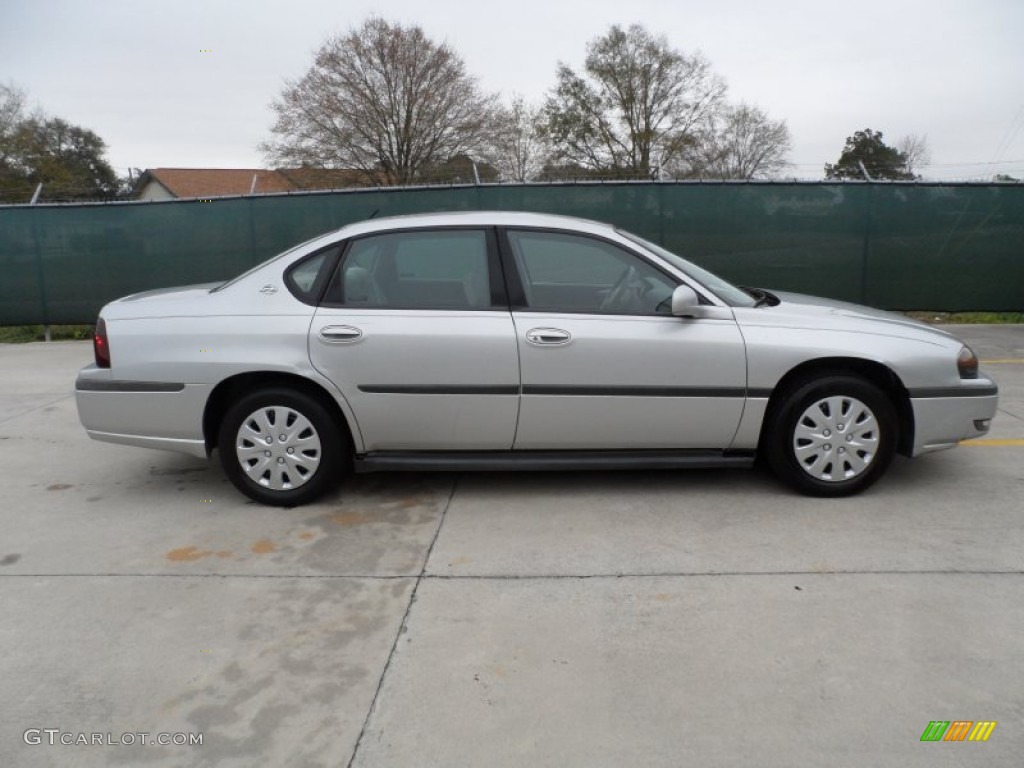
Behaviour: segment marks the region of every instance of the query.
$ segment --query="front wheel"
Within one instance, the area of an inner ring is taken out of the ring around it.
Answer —
[[[770,421],[765,448],[766,458],[778,477],[805,494],[829,497],[845,496],[860,492],[875,482],[885,471],[895,452],[898,426],[894,406],[885,393],[872,383],[854,376],[834,375],[805,382],[786,396]]]
[[[261,503],[277,506],[296,506],[310,502],[326,492],[338,479],[343,469],[344,443],[329,413],[321,403],[304,393],[288,389],[275,388],[258,391],[244,397],[228,410],[221,423],[218,440],[221,463],[229,479],[244,494]]]

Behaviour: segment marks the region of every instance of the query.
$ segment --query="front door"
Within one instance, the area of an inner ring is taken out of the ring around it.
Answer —
[[[722,309],[722,319],[682,319],[670,315],[670,297],[679,280],[659,269],[635,253],[607,240],[562,232],[523,229],[506,231],[503,236],[517,293],[512,312],[521,364],[522,396],[514,449],[724,449],[730,444],[742,414],[747,379],[743,338],[727,307]]]
[[[312,364],[340,388],[352,408],[367,451],[392,450],[510,450],[518,411],[519,369],[514,328],[502,288],[493,231],[483,229],[405,230],[358,238],[350,242],[309,330],[309,351]]]

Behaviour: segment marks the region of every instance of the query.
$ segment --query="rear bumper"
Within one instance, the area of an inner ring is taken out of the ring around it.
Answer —
[[[998,390],[994,383],[987,379],[973,380],[958,390],[925,390],[911,391],[911,400],[914,416],[914,439],[912,456],[953,447],[961,440],[979,437],[988,432],[990,423],[997,411],[998,401]]]
[[[82,370],[76,382],[75,393],[79,418],[88,435],[95,440],[173,451],[205,458],[207,454],[202,428],[202,417],[210,390],[209,385],[195,385],[176,382],[128,381],[113,379],[109,370],[100,369],[93,365]]]

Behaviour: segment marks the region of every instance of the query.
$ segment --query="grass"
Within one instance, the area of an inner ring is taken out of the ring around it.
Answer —
[[[10,326],[0,327],[0,343],[19,343],[41,341],[45,340],[44,325],[30,325],[28,326]],[[77,340],[92,339],[94,325],[51,325],[51,340]]]
[[[935,324],[989,324],[1024,323],[1024,312],[955,312],[915,311],[904,313],[913,318]]]

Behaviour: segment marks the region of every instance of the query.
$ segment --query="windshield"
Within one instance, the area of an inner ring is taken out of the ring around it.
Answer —
[[[226,281],[211,289],[210,293],[217,292],[222,290],[239,281],[267,265],[292,253],[325,236],[320,234],[264,261],[254,266],[245,272]]]
[[[617,229],[618,233],[646,249],[651,251],[694,280],[706,287],[727,304],[736,307],[753,307],[756,301],[749,294],[714,274],[659,246],[631,233]]]

